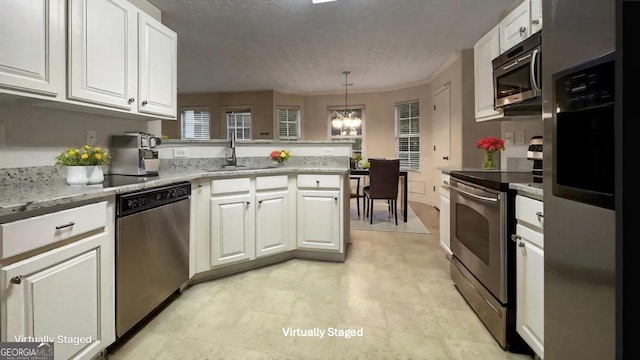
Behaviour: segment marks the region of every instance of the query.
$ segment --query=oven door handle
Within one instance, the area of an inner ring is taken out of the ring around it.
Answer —
[[[536,58],[539,50],[535,49],[533,52],[532,57],[530,64],[530,74],[531,80],[534,90],[540,92],[541,90],[537,83],[536,75],[535,71],[536,63]]]
[[[478,200],[490,202],[498,202],[499,199],[481,196],[465,191],[455,187],[444,185],[442,185],[442,186],[463,194],[476,199]]]

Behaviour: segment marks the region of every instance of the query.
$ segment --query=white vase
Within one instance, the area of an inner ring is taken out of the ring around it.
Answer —
[[[66,182],[70,185],[87,185],[88,181],[87,171],[85,166],[66,166],[65,170],[66,172]]]
[[[92,166],[88,166],[86,167],[88,182],[86,183],[91,184],[99,184],[103,182],[104,180],[104,175],[102,165],[94,165]]]

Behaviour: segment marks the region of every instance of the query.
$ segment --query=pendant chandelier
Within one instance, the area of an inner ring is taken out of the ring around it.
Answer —
[[[333,127],[340,130],[340,135],[346,135],[353,136],[357,135],[357,129],[362,125],[362,121],[355,112],[350,112],[348,108],[348,76],[350,73],[350,71],[344,71],[343,73],[345,76],[345,107],[343,112],[334,112],[332,121],[331,122]]]

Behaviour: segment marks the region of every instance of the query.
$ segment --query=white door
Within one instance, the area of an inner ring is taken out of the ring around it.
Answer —
[[[434,105],[433,110],[433,134],[435,167],[434,171],[436,174],[436,184],[438,184],[441,177],[441,172],[440,168],[448,168],[450,164],[450,126],[451,120],[450,113],[451,109],[450,100],[450,86],[447,84],[438,90],[434,95],[433,101]],[[440,192],[437,185],[434,190],[436,195]]]
[[[126,0],[71,0],[69,22],[70,31],[69,58],[69,98],[125,109],[131,109],[135,100],[137,80],[137,29],[136,18],[138,10]]]
[[[517,291],[516,295],[517,301],[516,328],[521,337],[527,342],[534,352],[543,358],[544,354],[544,255],[543,249],[524,239],[518,241],[518,246],[516,250]]]
[[[479,40],[474,46],[474,85],[476,121],[481,121],[502,116],[502,112],[494,108],[493,71],[492,59],[500,55],[500,27],[496,26]]]
[[[4,87],[14,90],[24,91],[53,96],[64,92],[64,80],[65,66],[64,57],[65,41],[64,0],[31,0],[27,1],[11,0],[0,0],[0,32],[1,36],[0,45],[0,88]]]
[[[297,240],[299,248],[338,250],[340,249],[340,232],[339,225],[340,207],[339,203],[340,191],[331,191],[299,190],[297,203],[298,209]]]
[[[107,306],[113,306],[110,290],[113,285],[106,283],[113,277],[113,269],[106,264],[111,260],[101,257],[108,235],[102,234],[33,257],[8,266],[0,270],[6,297],[3,301],[3,312],[6,316],[2,323],[2,341],[20,341],[19,336],[41,337],[46,336],[53,337],[54,347],[54,356],[56,360],[77,359],[90,359],[113,342],[114,338],[108,339],[108,332],[113,333],[114,319],[102,316]],[[72,342],[64,342],[69,338]]]
[[[211,265],[214,266],[253,258],[255,253],[254,230],[254,205],[251,201],[253,197],[247,195],[228,196],[211,199]]]
[[[139,91],[138,112],[168,116],[175,119],[177,110],[177,34],[159,22],[148,15],[140,12],[139,17]]]
[[[530,0],[526,0],[506,16],[500,23],[500,53],[503,53],[519,43],[531,35],[530,8]]]
[[[288,191],[279,191],[277,192],[256,194],[256,257],[269,255],[287,250],[289,241],[288,204]]]

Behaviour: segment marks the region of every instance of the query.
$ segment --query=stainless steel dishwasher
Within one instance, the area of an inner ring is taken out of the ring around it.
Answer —
[[[119,339],[172,295],[188,280],[189,260],[189,227],[191,186],[189,182],[181,182],[165,186],[152,188],[116,195],[116,335]]]

